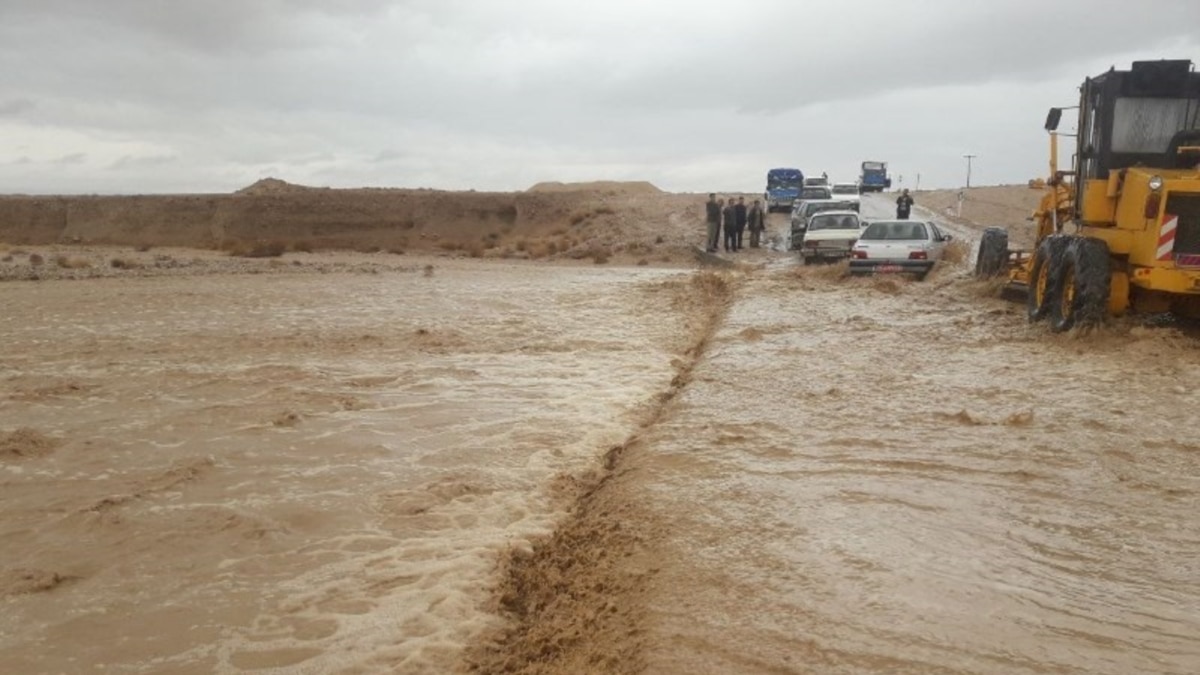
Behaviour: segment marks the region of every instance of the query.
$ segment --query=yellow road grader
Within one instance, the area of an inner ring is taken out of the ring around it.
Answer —
[[[1189,60],[1136,61],[1128,71],[1111,70],[1083,82],[1078,107],[1050,109],[1045,126],[1050,136],[1050,172],[1045,194],[1033,218],[1038,230],[1034,251],[1009,250],[1007,230],[989,227],[981,237],[975,272],[979,278],[1008,276],[1007,290],[1024,291],[1030,322],[1048,319],[1054,332],[1099,323],[1107,316],[1133,311],[1200,317],[1200,77]],[[1071,170],[1058,170],[1058,127],[1064,110],[1078,109],[1077,140]]]

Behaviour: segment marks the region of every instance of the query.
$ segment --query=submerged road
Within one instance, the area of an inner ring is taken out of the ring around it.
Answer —
[[[647,672],[954,673],[1200,673],[1200,443],[1194,433],[1200,396],[1188,383],[1200,376],[1196,345],[1169,331],[1134,329],[1083,336],[1056,336],[1026,323],[1018,308],[990,298],[960,272],[935,273],[925,283],[836,279],[828,268],[800,268],[789,260],[754,276],[739,290],[690,383],[628,461],[630,478],[651,520],[664,524],[654,545],[660,565],[644,601]],[[891,204],[875,196],[863,206],[868,218],[888,217]]]

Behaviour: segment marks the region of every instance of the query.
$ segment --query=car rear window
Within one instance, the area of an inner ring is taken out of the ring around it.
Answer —
[[[868,226],[859,239],[864,240],[928,240],[928,234],[923,222],[875,222]]]
[[[839,215],[822,215],[814,215],[809,224],[809,230],[834,229],[850,229],[857,230],[859,226],[858,218],[852,215],[845,214]]]

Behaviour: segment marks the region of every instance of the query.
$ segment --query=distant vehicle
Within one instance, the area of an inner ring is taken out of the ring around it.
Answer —
[[[802,188],[799,198],[800,201],[816,200],[823,199],[829,199],[833,197],[832,189],[824,186],[810,186]]]
[[[802,170],[791,168],[776,168],[768,171],[766,190],[764,194],[764,200],[767,206],[767,212],[790,209],[799,196],[805,180]]]
[[[909,220],[872,221],[862,232],[853,248],[849,268],[851,274],[868,274],[899,273],[915,275],[919,281],[924,278],[942,256],[951,236],[942,232],[934,223]]]
[[[859,181],[861,192],[880,192],[891,187],[891,180],[887,173],[887,163],[879,161],[864,161],[861,165],[862,172]]]
[[[800,250],[803,244],[803,240],[809,219],[814,215],[821,212],[836,210],[857,211],[857,205],[849,202],[838,200],[826,199],[824,200],[812,200],[798,202],[791,215],[791,224],[789,250]]]
[[[831,188],[832,194],[832,198],[856,201],[861,201],[859,185],[856,183],[834,183]]]
[[[852,248],[861,234],[861,223],[858,213],[848,210],[832,210],[819,212],[811,216],[807,223],[800,250],[801,255],[805,264],[823,260],[828,261],[838,260],[850,257]]]
[[[805,178],[803,184],[804,187],[829,187],[830,183],[826,175],[818,176]]]

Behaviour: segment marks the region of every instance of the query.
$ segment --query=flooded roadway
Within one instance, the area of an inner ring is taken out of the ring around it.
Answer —
[[[28,321],[6,324],[1,432],[20,424],[42,431],[57,445],[51,454],[3,461],[4,612],[0,622],[0,664],[5,672],[78,672],[97,664],[116,672],[445,672],[463,668],[461,654],[485,641],[499,657],[471,662],[483,672],[846,673],[1200,673],[1200,458],[1197,344],[1175,332],[1121,324],[1094,335],[1052,335],[948,267],[923,282],[839,279],[833,267],[802,268],[779,255],[761,269],[726,274],[734,293],[711,326],[699,320],[672,271],[464,264],[433,275],[259,277],[7,286],[2,299]],[[543,578],[549,604],[533,603],[525,644],[482,637],[500,625],[493,597],[513,590],[495,564],[515,546],[517,561],[555,523],[569,535],[540,544],[552,564]],[[562,476],[587,476],[607,450],[613,472],[563,521]]]
[[[1169,331],[1121,327],[1093,336],[1051,336],[1043,326],[1028,326],[1016,307],[980,297],[982,289],[945,271],[920,284],[887,280],[833,281],[828,269],[772,270],[746,284],[674,408],[630,460],[651,514],[670,523],[660,544],[661,571],[649,585],[646,649],[648,672],[944,673],[1200,673],[1200,440],[1196,435],[1200,354],[1194,341]]]

